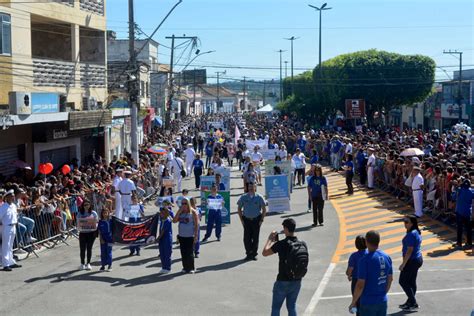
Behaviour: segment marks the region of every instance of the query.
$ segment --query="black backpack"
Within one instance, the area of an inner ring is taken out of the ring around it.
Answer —
[[[286,260],[287,274],[290,279],[294,279],[298,280],[303,278],[307,272],[309,257],[308,249],[306,243],[298,240],[294,241],[288,240],[288,251]]]

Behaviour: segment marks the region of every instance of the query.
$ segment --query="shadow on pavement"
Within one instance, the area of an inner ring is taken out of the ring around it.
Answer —
[[[242,259],[237,259],[235,260],[214,265],[213,265],[201,267],[197,269],[196,273],[201,273],[211,271],[218,271],[231,269],[243,264],[248,263]]]

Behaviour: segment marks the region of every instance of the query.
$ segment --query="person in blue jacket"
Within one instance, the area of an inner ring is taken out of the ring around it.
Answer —
[[[371,230],[365,236],[368,253],[359,260],[358,267],[357,281],[353,295],[352,302],[349,307],[350,310],[357,306],[357,302],[360,298],[360,315],[387,315],[387,293],[389,292],[393,279],[392,259],[382,251],[378,249],[380,241],[380,235],[377,231]]]
[[[101,214],[101,218],[98,224],[98,228],[100,240],[101,258],[101,266],[100,271],[104,271],[107,264],[107,271],[112,271],[112,244],[113,240],[112,239],[112,224],[110,218],[110,212],[106,207]]]
[[[195,185],[196,189],[199,189],[200,185],[200,179],[203,173],[204,165],[204,164],[199,154],[197,154],[196,153],[195,158],[192,164],[192,169],[194,173],[195,179]]]
[[[171,269],[171,260],[173,239],[172,226],[172,219],[169,212],[169,208],[166,206],[160,207],[160,224],[159,229],[160,233],[158,238],[160,257],[162,268],[159,273],[162,274],[166,274],[170,273]]]
[[[465,248],[470,249],[472,248],[472,201],[474,198],[474,191],[471,187],[471,183],[469,179],[465,179],[461,182],[461,186],[455,191],[456,197],[456,213],[457,235],[457,241],[454,246],[458,248],[462,248],[463,232],[464,227],[466,234],[466,241]]]
[[[357,251],[351,254],[349,258],[348,265],[346,272],[348,279],[351,283],[351,293],[354,294],[355,287],[357,283],[358,271],[358,264],[360,259],[368,253],[366,244],[365,237],[360,235],[355,238],[355,244]],[[360,308],[360,303],[358,299],[356,306],[358,310],[356,314],[359,316],[360,314],[359,310]]]
[[[140,218],[144,216],[144,208],[143,204],[139,203],[138,199],[136,195],[132,195],[132,203],[131,207],[127,212],[125,215],[128,219],[130,223],[135,223],[140,221]],[[136,253],[137,256],[140,256],[140,246],[136,245],[135,246],[131,246],[129,247],[130,251],[130,256],[132,256]]]
[[[206,233],[202,242],[206,242],[211,235],[215,223],[215,232],[217,240],[220,241],[221,237],[222,225],[222,218],[221,211],[224,204],[224,200],[222,196],[217,193],[218,188],[216,183],[213,183],[211,187],[211,193],[207,199],[207,226]],[[213,206],[213,208],[210,207],[211,201],[215,201],[217,200],[216,204],[220,204],[220,207]]]

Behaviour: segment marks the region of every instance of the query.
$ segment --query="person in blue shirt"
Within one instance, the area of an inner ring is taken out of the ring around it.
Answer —
[[[387,315],[387,293],[389,292],[393,279],[392,261],[390,257],[378,248],[380,241],[380,234],[376,231],[370,230],[365,236],[368,253],[359,260],[358,267],[357,281],[352,301],[348,309],[351,310],[357,306],[357,302],[360,298],[360,315]]]
[[[353,158],[352,154],[348,154],[347,156],[347,160],[345,164],[345,171],[346,183],[348,190],[346,193],[350,195],[352,195],[354,190],[352,182],[354,174],[354,169]]]
[[[211,194],[207,198],[207,226],[206,233],[202,242],[206,242],[211,235],[215,223],[215,232],[217,240],[219,241],[221,240],[222,224],[222,215],[221,213],[224,202],[223,197],[216,192],[218,188],[216,183],[213,183],[211,187]],[[211,206],[211,202],[216,202],[216,204],[220,205],[219,207],[215,206]]]
[[[299,137],[297,141],[298,148],[299,148],[302,153],[305,153],[305,149],[307,142],[304,135],[304,132],[301,132]]]
[[[331,165],[333,169],[333,171],[338,171],[340,167],[340,158],[339,153],[343,145],[341,141],[339,140],[339,136],[335,135],[331,143]]]
[[[108,265],[107,270],[110,271],[112,270],[112,244],[113,240],[112,239],[112,224],[110,218],[110,213],[108,209],[104,208],[101,214],[101,219],[99,220],[98,227],[100,240],[101,258],[101,266],[100,271],[105,271],[105,265]]]
[[[205,149],[206,157],[206,168],[208,168],[211,162],[213,156],[214,142],[211,140],[209,140],[206,145]]]
[[[471,187],[471,183],[469,179],[462,180],[462,182],[460,187],[456,190],[456,213],[457,235],[457,241],[455,247],[460,248],[462,247],[463,233],[463,228],[465,229],[466,235],[466,241],[465,248],[470,249],[472,248],[472,220],[471,222],[472,214],[472,201],[474,198],[474,191]]]
[[[399,283],[406,294],[408,298],[406,302],[398,307],[406,311],[412,311],[419,308],[415,296],[417,288],[416,282],[418,270],[422,266],[423,262],[421,250],[421,244],[422,240],[421,236],[421,232],[418,226],[418,221],[416,216],[412,215],[404,216],[404,224],[407,232],[402,241],[402,250],[403,260],[400,266],[400,272]]]
[[[317,153],[316,149],[313,149],[312,154],[310,161],[311,166],[313,164],[317,164],[319,161],[319,157]]]
[[[162,268],[159,273],[164,274],[170,273],[171,269],[171,260],[173,239],[172,226],[172,219],[169,212],[169,208],[166,206],[160,207],[160,222],[159,231],[160,231],[158,239],[159,247],[160,257]]]
[[[319,224],[319,225],[323,226],[323,222],[324,220],[323,216],[324,202],[329,195],[328,190],[328,184],[326,179],[322,173],[322,166],[318,164],[315,167],[314,172],[314,176],[310,178],[308,186],[309,192],[312,200],[313,216],[313,222],[312,226],[315,227]]]
[[[220,173],[216,173],[215,176],[215,182],[218,187],[218,191],[226,191],[226,189],[225,185],[222,181],[222,175]]]
[[[358,264],[360,259],[368,253],[366,244],[365,237],[360,235],[355,238],[355,244],[357,251],[351,254],[349,258],[348,265],[346,272],[348,279],[351,283],[351,292],[353,296],[355,288],[357,282],[358,270]],[[359,300],[358,299],[356,306],[358,310],[356,315],[359,316],[360,314],[359,310],[360,308]]]
[[[361,147],[358,152],[356,156],[357,170],[359,174],[360,178],[360,183],[364,186],[367,180],[367,172],[366,168],[367,156],[363,149]]]
[[[192,169],[194,173],[195,179],[195,185],[196,189],[199,189],[200,186],[201,176],[203,173],[204,164],[202,160],[200,159],[200,155],[198,154],[196,154],[195,158],[192,164]]]

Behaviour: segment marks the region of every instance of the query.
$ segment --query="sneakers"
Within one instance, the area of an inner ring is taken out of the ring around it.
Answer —
[[[105,271],[105,267],[104,266],[100,266],[102,267],[98,270],[101,271]]]
[[[113,271],[112,266],[108,266],[107,270],[108,272],[112,272]]]
[[[217,241],[220,242],[221,240],[220,236],[219,238],[218,236]]]
[[[159,272],[159,274],[169,274],[170,272],[170,270],[165,269],[161,269]]]
[[[194,257],[197,258],[199,258],[199,253],[195,253]]]
[[[310,213],[311,211],[311,209],[309,209],[308,208],[307,213]]]
[[[411,305],[407,302],[409,301],[405,302],[404,304],[399,305],[400,310],[401,309],[404,309],[410,306]]]
[[[87,271],[91,271],[92,269],[91,265],[90,264],[89,262],[85,267],[85,268]]]
[[[86,270],[86,265],[85,264],[81,264],[79,268],[79,270]]]
[[[404,308],[401,308],[405,311],[414,311],[418,309],[419,309],[419,305],[415,303],[415,304],[406,305]]]
[[[7,266],[8,267],[3,267],[3,269],[2,270],[6,272],[11,272],[12,270],[12,268],[11,268]]]
[[[206,238],[203,238],[201,242],[204,243],[208,241],[208,237],[204,237]]]

